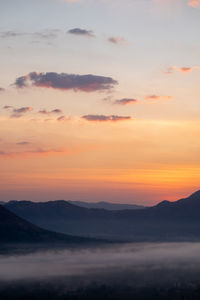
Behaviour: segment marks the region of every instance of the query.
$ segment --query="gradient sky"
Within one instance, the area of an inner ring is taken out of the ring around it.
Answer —
[[[0,200],[27,199],[38,201],[61,199],[71,200],[125,202],[150,205],[165,199],[172,200],[185,196],[199,189],[200,171],[200,62],[199,58],[200,48],[199,32],[200,24],[200,0],[70,0],[0,0],[0,63],[1,67],[0,80]]]

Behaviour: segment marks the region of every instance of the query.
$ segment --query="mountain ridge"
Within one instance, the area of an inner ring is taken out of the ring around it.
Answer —
[[[135,210],[119,210],[111,211],[103,209],[80,207],[64,201],[34,202],[24,201],[11,202],[5,205],[10,210],[35,224],[47,229],[74,235],[102,238],[123,239],[129,241],[142,241],[157,240],[161,241],[172,240],[185,240],[196,239],[200,240],[200,190],[189,196],[173,202],[167,201],[163,201],[154,206]]]
[[[37,244],[58,244],[82,243],[93,242],[93,240],[91,239],[75,236],[67,235],[62,233],[58,233],[38,227],[38,226],[18,216],[0,204],[0,239],[1,247],[3,243],[4,244],[12,244],[14,243],[19,244],[23,243],[28,244],[26,243]]]

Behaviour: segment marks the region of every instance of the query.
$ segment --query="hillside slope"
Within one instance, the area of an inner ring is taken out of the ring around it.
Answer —
[[[62,243],[66,244],[71,243],[78,243],[91,242],[92,240],[79,237],[75,237],[59,233],[52,232],[38,227],[38,226],[34,225],[18,216],[13,213],[6,208],[0,205],[0,243],[39,243],[49,243],[57,244]]]
[[[80,207],[64,201],[53,201],[42,203],[36,203],[28,201],[12,201],[5,205],[9,209],[18,215],[42,227],[64,233],[92,237],[110,238],[129,241],[171,241],[200,240],[200,191],[198,191],[187,198],[179,200],[175,202],[164,201],[153,207],[137,210],[132,210],[110,211],[102,209],[91,209]]]

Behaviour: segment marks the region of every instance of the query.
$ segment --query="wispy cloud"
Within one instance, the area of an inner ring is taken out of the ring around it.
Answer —
[[[67,117],[63,115],[59,117],[58,116],[57,121],[61,122],[66,121],[68,121],[72,119],[69,117]]]
[[[21,116],[27,113],[32,111],[34,109],[31,107],[22,107],[20,108],[14,108],[12,109],[12,113],[10,117],[13,118],[18,118],[23,117]],[[8,106],[7,106],[6,105],[7,109],[12,108]]]
[[[110,116],[102,115],[84,115],[86,116],[82,116],[82,118],[88,121],[95,122],[114,122],[123,121],[132,120],[132,117],[128,116],[108,115]]]
[[[18,142],[15,144],[21,146],[28,145],[31,143],[26,141],[20,141],[22,142]]]
[[[12,38],[16,37],[28,35],[26,34],[28,33],[16,31],[10,30],[6,30],[8,31],[1,31],[0,34],[0,38]]]
[[[2,108],[5,109],[12,109],[14,107],[12,106],[6,105]]]
[[[54,109],[50,111],[48,111],[46,109],[42,110],[41,110],[37,112],[44,115],[55,114],[61,114],[62,112],[62,110],[60,109]]]
[[[45,30],[44,30],[32,33],[32,36],[37,38],[44,39],[53,39],[57,38],[58,35],[60,31],[59,29],[47,29]]]
[[[171,100],[175,99],[171,96],[161,95],[149,95],[145,97],[145,100],[157,100],[155,101],[160,100]]]
[[[22,108],[19,108],[15,109],[17,108],[13,109],[14,114],[15,113],[25,113],[33,110],[33,108],[31,107],[20,107]]]
[[[46,156],[58,154],[67,154],[69,151],[65,149],[56,150],[40,149],[42,148],[34,150],[18,152],[16,150],[15,152],[9,151],[0,151],[0,156],[12,158],[11,157],[21,156],[24,157],[29,156],[33,156],[37,155],[42,156]]]
[[[72,148],[67,148],[69,149],[64,148],[56,149],[48,149],[38,147],[38,148],[30,150],[22,151],[18,151],[0,150],[0,158],[16,158],[21,157],[19,158],[24,158],[32,156],[35,157],[39,156],[46,157],[56,155],[76,155],[81,153],[84,152],[92,151],[98,148],[99,146],[100,145],[92,144],[91,145],[85,146],[80,146]],[[20,145],[23,145],[23,141],[22,144]]]
[[[43,73],[32,72],[27,75],[17,78],[14,85],[19,88],[23,88],[33,86],[46,88],[50,88],[62,90],[71,90],[78,91],[91,92],[109,90],[113,88],[118,82],[110,77],[98,76],[90,74],[86,75],[71,74],[63,73],[57,73],[53,72]]]
[[[95,37],[94,33],[92,32],[94,31],[78,28],[75,28],[68,30],[68,33],[74,35],[89,37]]]
[[[34,38],[45,39],[55,39],[60,31],[59,29],[45,29],[47,30],[43,30],[35,32],[27,32],[11,30],[4,31],[0,31],[0,38],[4,38],[5,39],[9,38],[26,37]]]
[[[113,103],[117,105],[122,105],[123,106],[131,104],[135,104],[138,103],[138,100],[133,98],[122,98],[124,99],[117,100],[116,99]]]
[[[122,37],[110,37],[106,40],[109,40],[107,41],[113,44],[120,45],[128,45],[128,42]]]
[[[171,74],[176,71],[178,72],[187,74],[193,71],[194,70],[200,70],[200,66],[184,67],[171,66],[165,73],[170,74]]]

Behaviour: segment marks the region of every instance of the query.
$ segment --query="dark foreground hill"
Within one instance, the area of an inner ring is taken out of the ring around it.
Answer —
[[[120,240],[131,241],[200,241],[200,190],[187,198],[174,202],[164,201],[153,207],[137,210],[110,211],[102,209],[90,209],[76,206],[66,201],[53,201],[42,203],[36,203],[28,201],[12,201],[4,205],[9,209],[18,215],[42,227],[64,233],[92,237],[111,238]]]
[[[72,245],[78,245],[78,246],[86,244],[93,244],[99,242],[96,240],[79,237],[76,237],[59,233],[54,232],[37,227],[39,226],[34,225],[18,216],[13,213],[6,208],[0,205],[0,253],[3,247],[12,246],[17,247],[17,245],[23,245],[27,248],[28,245],[35,245],[39,246],[39,245],[43,246],[52,247]]]

